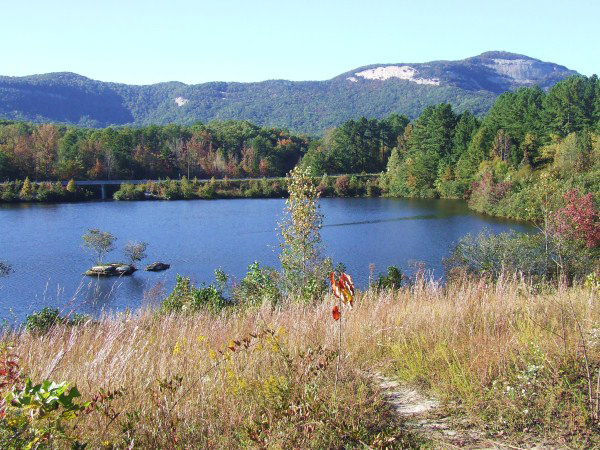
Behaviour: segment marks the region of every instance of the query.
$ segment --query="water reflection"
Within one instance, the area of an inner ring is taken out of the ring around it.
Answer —
[[[391,222],[403,221],[408,220],[425,220],[438,219],[443,216],[432,214],[427,215],[422,215],[384,219],[357,221],[342,223],[336,223],[332,224],[324,225],[324,227],[335,227],[357,225],[363,225],[380,223]]]

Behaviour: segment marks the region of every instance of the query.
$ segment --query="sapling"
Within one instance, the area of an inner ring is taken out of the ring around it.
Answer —
[[[124,252],[125,255],[128,259],[131,266],[135,266],[135,263],[139,262],[147,257],[146,251],[148,244],[145,242],[136,242],[130,241],[125,245]]]
[[[96,254],[96,263],[101,264],[105,255],[115,249],[114,242],[117,238],[109,232],[102,231],[98,229],[90,229],[82,236],[83,242],[83,246],[90,250],[91,252]]]

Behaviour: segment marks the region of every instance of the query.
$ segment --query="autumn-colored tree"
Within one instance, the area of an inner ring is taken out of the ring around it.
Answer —
[[[279,258],[283,269],[283,277],[286,290],[293,295],[300,295],[304,298],[311,298],[324,288],[325,265],[326,263],[321,253],[321,241],[320,232],[323,218],[318,206],[319,193],[312,179],[309,175],[309,171],[298,166],[289,173],[288,180],[288,187],[289,197],[286,201],[285,218],[279,225],[282,240]]]
[[[96,161],[94,165],[88,172],[88,174],[91,178],[96,179],[100,179],[104,171],[104,167],[100,161],[100,159],[96,158]]]
[[[13,149],[15,162],[17,163],[21,173],[27,176],[35,174],[35,159],[34,148],[31,142],[31,137],[28,135],[18,135],[15,140]]]
[[[74,179],[72,177],[67,184],[66,189],[67,191],[71,193],[75,193],[76,189],[76,184]]]
[[[555,231],[558,237],[563,238],[582,241],[589,248],[597,248],[600,244],[600,216],[595,204],[591,193],[582,196],[577,189],[571,189],[564,196],[565,206],[555,211],[552,217]]]
[[[33,188],[28,176],[26,178],[20,191],[19,196],[22,200],[31,200],[33,197]]]
[[[271,171],[270,163],[269,162],[266,158],[261,158],[259,164],[259,174],[264,177],[265,177],[269,175]]]
[[[34,159],[35,169],[35,178],[48,179],[52,178],[53,165],[56,164],[58,143],[60,135],[58,129],[55,125],[47,124],[43,124],[36,129],[32,135],[32,143],[35,153]]]

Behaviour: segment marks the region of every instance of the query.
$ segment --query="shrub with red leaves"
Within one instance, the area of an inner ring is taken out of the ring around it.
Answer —
[[[564,197],[566,203],[564,207],[554,211],[553,218],[555,233],[562,238],[579,240],[583,241],[588,248],[594,248],[600,245],[600,218],[591,193],[582,196],[577,189],[572,189],[565,194]]]
[[[19,366],[17,356],[9,353],[6,349],[0,357],[0,418],[4,418],[6,405],[4,398],[4,394],[11,390],[16,385],[23,381],[21,370]]]

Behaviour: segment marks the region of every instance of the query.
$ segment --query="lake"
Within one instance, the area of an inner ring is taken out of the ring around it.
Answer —
[[[30,204],[0,205],[0,259],[11,264],[15,272],[0,280],[1,317],[19,321],[32,311],[51,306],[97,315],[104,310],[134,309],[145,303],[155,302],[174,287],[176,274],[189,276],[197,283],[213,281],[214,269],[220,268],[238,280],[244,276],[247,266],[255,261],[278,268],[278,242],[277,224],[282,218],[285,202],[281,199],[114,202],[110,201],[66,204]],[[384,271],[390,265],[396,265],[406,272],[411,271],[411,261],[423,261],[436,277],[443,277],[442,258],[448,256],[452,245],[464,235],[487,229],[495,233],[511,230],[526,231],[532,230],[527,224],[484,216],[470,211],[464,202],[451,200],[417,200],[376,198],[336,199],[320,200],[325,223],[321,232],[325,253],[336,262],[343,262],[359,287],[366,287],[369,279],[369,265],[374,264],[376,273]],[[92,265],[92,256],[83,249],[81,236],[90,228],[95,228],[115,234],[118,249],[107,256],[106,261],[123,261],[122,248],[129,240],[148,241],[147,258],[139,266],[155,261],[171,263],[171,269],[157,274],[139,270],[132,277],[100,279],[82,276],[83,272]]]

